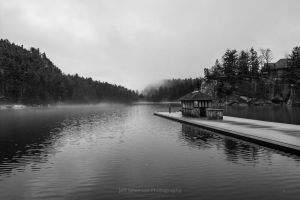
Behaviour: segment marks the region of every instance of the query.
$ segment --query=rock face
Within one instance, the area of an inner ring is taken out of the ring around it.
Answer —
[[[296,86],[292,85],[290,87],[290,94],[289,98],[287,102],[287,105],[292,106],[296,105],[296,95],[295,88],[294,87]]]
[[[227,82],[219,84],[221,83],[216,81],[206,82],[202,83],[201,88],[201,92],[220,98],[219,101],[224,105],[237,105],[241,106],[250,105],[255,105],[278,104],[286,103],[289,105],[294,105],[296,101],[300,99],[300,87],[291,86],[290,84],[285,83],[281,80],[277,79],[272,80],[268,79],[264,80],[244,81],[238,82],[235,86],[231,86]],[[229,90],[230,95],[226,94]],[[222,86],[220,90],[220,85]]]

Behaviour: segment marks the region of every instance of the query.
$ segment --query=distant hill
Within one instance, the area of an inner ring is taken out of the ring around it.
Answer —
[[[168,79],[156,84],[150,85],[144,89],[142,93],[147,100],[154,101],[175,101],[180,97],[186,94],[187,93],[194,91],[196,88],[200,88],[203,79],[201,78],[196,78],[194,79],[190,78],[188,79]]]
[[[49,60],[45,53],[41,53],[38,49],[32,47],[28,50],[7,40],[0,39],[0,98],[12,103],[17,102],[27,104],[37,104],[62,102],[75,103],[99,102],[103,101],[126,102],[137,100],[138,95],[133,91],[121,86],[93,80],[90,78],[83,78],[76,74],[74,75],[65,74]]]

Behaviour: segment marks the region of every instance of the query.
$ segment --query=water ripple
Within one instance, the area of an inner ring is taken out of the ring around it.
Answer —
[[[300,166],[300,156],[291,155],[194,127],[163,119],[153,116],[154,111],[167,109],[167,106],[155,105],[138,105],[132,106],[112,105],[110,106],[88,106],[81,108],[74,107],[70,108],[42,110],[29,110],[18,113],[6,113],[7,126],[0,128],[0,199],[7,199],[12,197],[16,199],[142,199],[231,199],[237,198],[242,199],[266,198],[279,199],[295,199],[299,196],[300,178],[299,170]],[[166,193],[154,192],[153,188],[160,189],[180,189],[181,193]],[[0,112],[0,120],[4,119]],[[19,126],[12,126],[15,122]]]

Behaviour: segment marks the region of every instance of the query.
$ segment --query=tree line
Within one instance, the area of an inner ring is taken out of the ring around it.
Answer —
[[[189,78],[187,79],[173,79],[165,80],[160,84],[157,86],[150,86],[148,87],[142,92],[146,99],[152,101],[175,101],[175,100],[189,92],[191,92],[198,88],[200,89],[201,84],[203,80],[202,78]]]
[[[33,47],[28,50],[23,47],[10,42],[7,40],[0,39],[0,97],[7,99],[11,102],[14,102],[30,104],[51,103],[62,102],[75,103],[98,102],[103,101],[126,102],[134,101],[138,99],[138,95],[137,93],[122,86],[110,84],[106,82],[95,81],[91,78],[87,78],[81,77],[77,74],[73,75],[65,74],[49,60],[45,53],[41,53],[39,49]]]
[[[294,47],[290,54],[286,57],[287,63],[287,67],[284,73],[274,76],[270,76],[271,68],[271,62],[273,59],[273,55],[271,49],[260,49],[260,54],[256,53],[258,52],[252,48],[248,51],[244,50],[238,51],[234,49],[233,50],[227,49],[219,62],[218,58],[215,63],[212,67],[204,69],[204,74],[206,82],[216,81],[216,92],[219,97],[231,95],[233,92],[237,91],[243,93],[249,93],[245,91],[238,91],[238,88],[242,88],[242,84],[253,82],[259,83],[268,82],[273,82],[277,84],[292,84],[299,88],[299,83],[300,77],[300,47]]]
[[[267,94],[258,94],[261,93],[266,93],[268,85],[265,85],[266,82],[270,83],[275,82],[275,79],[270,76],[271,66],[273,59],[273,52],[268,48],[257,51],[253,48],[249,50],[244,50],[238,51],[234,49],[227,49],[221,58],[216,60],[213,66],[204,68],[204,78],[191,79],[176,79],[166,80],[158,86],[146,88],[144,92],[146,99],[154,101],[172,101],[177,99],[187,93],[191,92],[199,86],[199,84],[213,82],[215,86],[215,92],[217,96],[222,97],[230,95],[234,92],[237,92],[241,94],[252,94],[253,97],[262,98],[267,98]],[[286,57],[288,66],[286,73],[281,76],[276,78],[279,82],[287,84],[293,84],[299,88],[300,82],[300,76],[299,72],[300,66],[300,47],[294,47],[290,54]],[[251,83],[257,86],[256,91],[247,91],[250,87]],[[281,84],[277,81],[276,84]]]
[[[204,75],[207,80],[217,80],[224,79],[232,82],[243,79],[259,79],[264,73],[266,74],[270,72],[271,68],[271,61],[273,60],[273,56],[272,52],[269,48],[265,49],[260,49],[260,55],[252,47],[249,51],[243,50],[239,52],[233,48],[233,50],[227,49],[221,59],[221,62],[217,59],[215,63],[212,67],[204,69]],[[289,70],[286,71],[285,75],[292,75],[296,68],[300,68],[300,47],[294,47],[291,53],[286,57]],[[285,78],[284,76],[280,78]]]
[[[233,50],[227,49],[222,57],[221,62],[217,59],[215,63],[212,67],[204,69],[204,75],[207,80],[227,79],[231,81],[235,81],[239,79],[246,78],[253,78],[255,79],[259,77],[259,73],[261,72],[260,67],[262,59],[258,55],[257,50],[256,52],[253,48],[248,51],[243,50],[239,52],[235,49]],[[270,60],[267,61],[270,62]]]

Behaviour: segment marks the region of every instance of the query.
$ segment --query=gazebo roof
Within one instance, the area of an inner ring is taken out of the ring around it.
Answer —
[[[180,101],[186,101],[191,100],[189,101],[198,100],[214,100],[214,98],[210,96],[199,91],[196,91],[189,93],[178,99]]]

